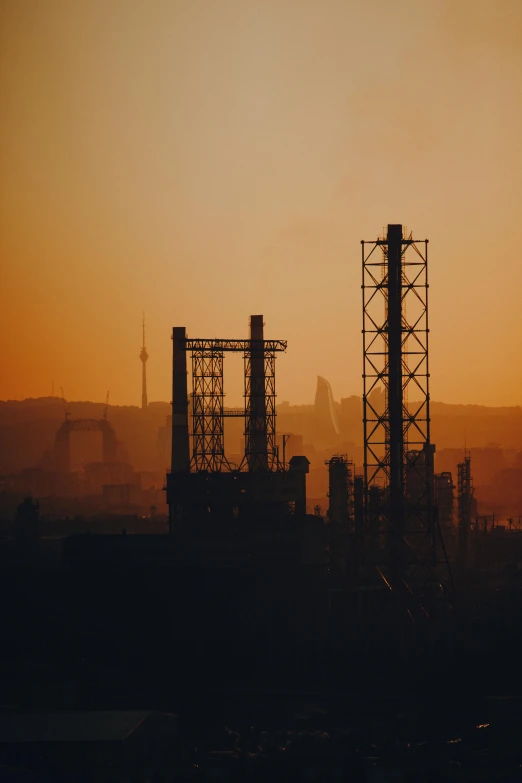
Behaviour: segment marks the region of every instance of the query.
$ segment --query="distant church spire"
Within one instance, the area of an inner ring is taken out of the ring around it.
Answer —
[[[142,363],[142,409],[146,409],[148,405],[147,394],[146,369],[146,363],[149,357],[145,346],[145,318],[143,313],[142,330],[142,346],[140,354],[140,359]]]

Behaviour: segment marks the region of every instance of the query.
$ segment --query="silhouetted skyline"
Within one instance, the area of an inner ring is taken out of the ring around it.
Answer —
[[[164,781],[212,780],[235,783],[479,779],[517,779],[522,768],[520,708],[522,635],[522,341],[520,248],[522,237],[522,3],[518,0],[200,0],[2,0],[0,9],[0,260],[2,264],[0,418],[0,589],[5,597],[1,674],[0,767],[10,779]]]

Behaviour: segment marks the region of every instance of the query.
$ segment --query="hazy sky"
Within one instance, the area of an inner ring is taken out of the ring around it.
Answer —
[[[431,392],[434,400],[497,405],[522,404],[522,1],[516,0],[0,0],[0,104],[1,398],[50,395],[53,379],[69,399],[104,399],[108,388],[114,403],[140,404],[141,312],[145,309],[148,325],[149,399],[170,400],[171,326],[184,324],[192,337],[247,337],[249,313],[264,313],[267,336],[289,340],[288,352],[278,360],[278,400],[312,402],[317,373],[330,379],[335,398],[362,393],[360,239],[373,239],[387,222],[402,222],[430,243]],[[227,359],[231,380],[227,405],[240,401],[239,362]]]

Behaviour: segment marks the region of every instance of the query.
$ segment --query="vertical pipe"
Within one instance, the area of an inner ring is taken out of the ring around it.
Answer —
[[[174,327],[173,332],[173,390],[172,413],[172,440],[171,473],[190,472],[190,459],[188,413],[187,367],[186,344],[186,332],[185,327]]]
[[[264,333],[263,320],[263,315],[251,315],[250,320],[250,387],[248,405],[249,414],[247,423],[249,447],[247,456],[249,471],[268,471],[268,455],[266,407]]]
[[[389,495],[391,532],[390,541],[390,556],[392,565],[398,566],[402,549],[401,540],[404,533],[404,485],[403,454],[404,450],[403,427],[403,392],[402,357],[402,224],[388,225],[387,242],[387,269],[388,311],[387,326],[388,348],[388,401],[389,423],[389,464],[390,476]]]

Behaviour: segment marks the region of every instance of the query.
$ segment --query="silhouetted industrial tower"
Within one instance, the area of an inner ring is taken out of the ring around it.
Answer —
[[[275,353],[274,346],[269,346],[264,339],[264,324],[262,315],[251,315],[250,320],[250,349],[244,352],[245,402],[245,459],[250,472],[273,470],[277,467],[276,431],[275,426],[276,415],[275,406],[276,395],[275,388]]]
[[[140,354],[140,359],[142,363],[142,409],[146,409],[148,405],[147,394],[146,367],[146,363],[149,357],[145,346],[145,319],[143,315],[142,328],[142,346]]]
[[[388,567],[391,578],[401,579],[405,569],[415,565],[427,569],[437,562],[439,545],[443,544],[433,512],[433,448],[430,442],[430,411],[428,349],[428,240],[414,240],[399,224],[388,225],[386,235],[374,241],[362,242],[363,344],[363,411],[364,445],[365,533],[370,550]],[[376,402],[372,392],[383,387],[385,394],[384,411]],[[414,402],[408,403],[408,392],[411,388]]]
[[[276,354],[286,350],[286,341],[264,339],[263,315],[253,315],[250,319],[250,335],[248,339],[188,339],[185,327],[174,327],[173,335],[172,460],[166,484],[170,531],[191,522],[234,525],[241,520],[271,525],[278,524],[289,517],[302,518],[306,513],[306,476],[309,470],[309,461],[303,456],[294,455],[287,466],[280,461],[276,444],[275,375]],[[244,385],[245,403],[242,408],[224,408],[224,356],[229,352],[242,354],[244,361]],[[228,417],[243,418],[245,426],[245,445],[244,456],[239,465],[229,462],[225,454],[224,423]],[[192,376],[192,417],[189,416],[188,375]],[[191,353],[191,373],[187,358]],[[192,433],[189,426],[190,417],[192,421]]]
[[[465,567],[468,562],[469,548],[469,534],[471,527],[471,520],[473,489],[471,473],[471,459],[469,451],[466,450],[464,461],[457,466],[458,474],[457,482],[458,504],[458,528],[457,551],[457,562],[461,567]]]
[[[331,523],[344,525],[347,531],[352,529],[354,512],[354,469],[353,462],[349,461],[347,455],[336,454],[324,463],[328,466],[329,480],[329,488],[328,495],[329,499],[328,518]]]
[[[184,327],[174,328],[173,335],[174,360],[173,419],[172,466],[178,465],[182,453],[183,469],[214,472],[233,470],[225,456],[224,435],[224,418],[243,418],[245,422],[245,456],[239,469],[251,472],[275,471],[278,467],[275,424],[275,358],[277,352],[286,350],[286,341],[264,339],[263,315],[253,315],[250,319],[250,340],[226,339],[187,339]],[[242,353],[244,358],[245,408],[224,410],[224,354],[228,352]],[[187,373],[187,362],[185,354],[190,351],[192,356],[192,456],[189,447]]]

